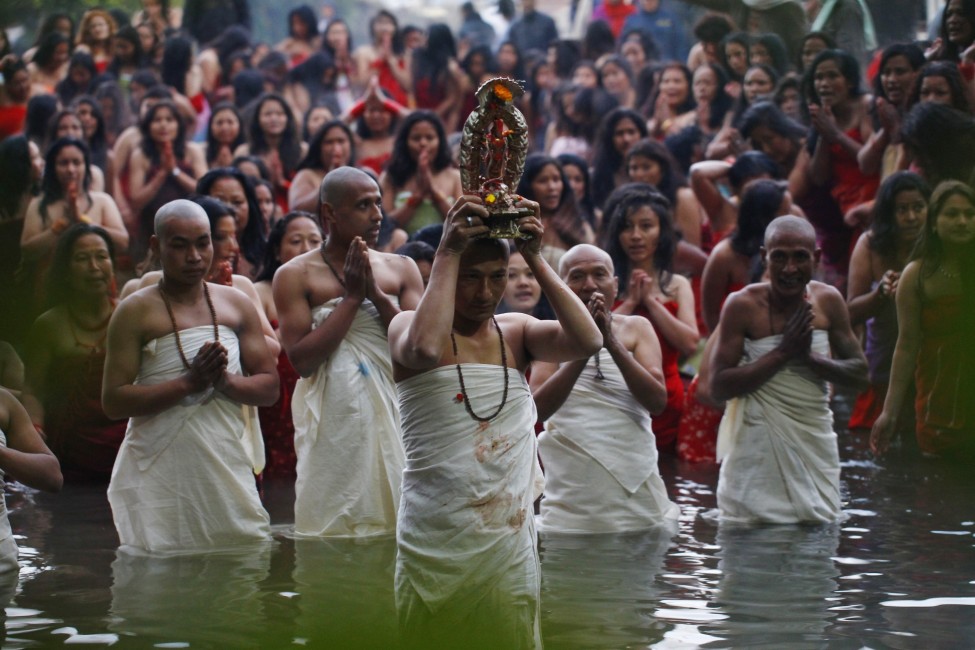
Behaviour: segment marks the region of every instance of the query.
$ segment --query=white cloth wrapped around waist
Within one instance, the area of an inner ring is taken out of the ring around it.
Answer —
[[[546,428],[556,431],[582,449],[609,472],[629,494],[635,492],[656,469],[657,451],[649,413],[632,395],[610,353],[604,348],[599,351],[599,371],[604,379],[596,379],[596,364],[591,358],[564,403],[547,421]]]
[[[407,460],[403,476],[403,493],[397,529],[397,594],[403,593],[402,582],[408,582],[430,610],[436,612],[447,600],[498,586],[512,593],[520,589],[537,595],[539,575],[532,508],[540,488],[534,429],[536,410],[524,377],[515,369],[507,368],[510,387],[503,411],[489,423],[475,421],[456,397],[460,388],[455,366],[442,366],[398,383],[398,387]],[[482,417],[491,414],[503,400],[502,367],[488,364],[462,364],[465,385],[473,410]]]
[[[177,551],[230,546],[270,538],[269,519],[258,498],[253,472],[253,449],[264,450],[260,440],[244,440],[254,431],[246,426],[242,406],[218,393],[196,395],[185,405],[177,405],[152,416],[131,418],[113,470],[107,494],[122,544],[151,551]],[[173,334],[149,342],[143,348],[137,384],[161,384],[185,372]],[[188,360],[213,336],[212,326],[201,326],[180,331],[180,342]],[[231,328],[219,326],[220,341],[228,352],[228,372],[240,372],[238,337]]]
[[[804,365],[790,362],[756,391],[728,402],[719,430],[717,458],[722,461],[717,494],[721,518],[729,521],[783,523],[835,521],[841,512],[839,488],[839,459],[827,384]],[[756,340],[746,340],[741,365],[750,363],[775,349],[781,340],[781,334]],[[816,329],[813,334],[812,352],[823,355],[829,355],[828,332]]]
[[[15,575],[19,568],[18,557],[19,553],[17,545],[14,539],[9,521],[4,497],[0,493],[0,575],[11,571]],[[0,430],[0,446],[7,447],[6,433]],[[4,472],[0,469],[0,486],[5,485]],[[7,581],[0,580],[0,585],[5,585]],[[5,593],[7,589],[0,589],[0,593]]]
[[[140,470],[146,470],[152,463],[183,432],[174,422],[186,423],[192,420],[196,411],[215,402],[221,401],[218,406],[240,411],[246,425],[238,430],[238,439],[250,460],[254,473],[259,473],[264,467],[264,449],[259,422],[248,423],[248,407],[237,404],[210,390],[189,397],[179,405],[158,414],[131,418],[128,425],[125,441],[130,446]],[[175,344],[175,335],[169,334],[148,342],[142,349],[139,375],[134,383],[138,385],[154,385],[174,379],[184,373],[185,369]],[[213,340],[213,327],[208,325],[190,328],[180,332],[180,341],[187,359],[191,363],[203,343]],[[242,375],[239,357],[239,343],[236,333],[224,324],[217,327],[221,343],[228,351],[227,373]],[[131,435],[134,429],[139,435]]]
[[[295,531],[297,535],[347,537],[393,534],[395,528],[404,456],[400,432],[400,423],[386,330],[373,303],[363,301],[345,337],[326,362],[309,377],[298,379],[292,400],[297,466],[295,513]],[[320,327],[332,313],[341,299],[333,299],[315,308],[312,313],[313,329]]]
[[[598,533],[633,531],[676,522],[680,510],[669,499],[657,466],[658,455],[649,412],[633,396],[610,353],[603,348],[599,354],[599,380],[594,359],[590,359],[562,406],[546,421],[546,429],[539,439],[539,452],[546,471],[546,489],[541,504],[540,529],[545,532]]]

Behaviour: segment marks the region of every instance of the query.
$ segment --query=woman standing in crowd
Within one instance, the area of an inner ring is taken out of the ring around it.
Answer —
[[[277,358],[277,366],[280,383],[280,399],[272,406],[259,408],[261,429],[265,444],[266,462],[263,476],[267,479],[294,479],[296,474],[296,458],[294,448],[294,428],[292,420],[291,399],[298,377],[283,348]],[[271,229],[261,272],[254,285],[260,297],[264,312],[272,327],[277,330],[277,314],[272,295],[272,280],[278,268],[299,255],[319,248],[323,241],[323,234],[314,214],[299,211],[287,214]]]
[[[202,177],[197,184],[196,190],[199,195],[216,198],[232,208],[236,221],[235,231],[240,255],[233,258],[236,263],[235,272],[249,279],[255,278],[264,259],[266,231],[252,184],[242,171],[232,167],[212,169]]]
[[[416,111],[405,118],[399,128],[393,147],[393,151],[385,172],[380,178],[384,209],[394,222],[410,234],[426,226],[442,222],[454,201],[462,194],[459,171],[453,165],[443,126],[437,115],[429,111]]]
[[[621,107],[613,110],[604,117],[597,132],[592,166],[593,198],[597,206],[602,206],[609,194],[618,186],[629,181],[625,162],[627,153],[632,145],[641,139],[647,137],[647,129],[641,116],[633,110]]]
[[[208,123],[205,156],[208,169],[230,166],[234,158],[234,151],[246,142],[240,112],[234,105],[228,102],[222,102],[213,107]]]
[[[880,60],[880,73],[874,81],[873,115],[875,131],[857,155],[860,169],[864,174],[878,174],[885,178],[898,169],[904,168],[903,151],[900,141],[900,128],[903,117],[911,107],[911,100],[919,73],[925,62],[923,52],[915,45],[895,44],[885,49]]]
[[[701,206],[680,170],[678,164],[666,146],[655,140],[645,139],[637,142],[629,149],[625,163],[629,182],[646,183],[664,195],[673,208],[674,224],[681,236],[681,240],[700,248],[702,241],[702,222]]]
[[[287,55],[289,59],[289,67],[293,67],[302,63],[314,52],[319,48],[319,33],[317,20],[313,9],[307,5],[301,5],[292,9],[288,14],[288,36],[276,45],[275,49]]]
[[[352,53],[355,64],[355,76],[353,80],[353,88],[364,89],[374,76],[385,94],[401,105],[409,105],[408,93],[412,86],[411,72],[412,66],[410,51],[404,48],[398,30],[398,24],[394,15],[387,10],[379,10],[370,21],[369,28],[373,43],[361,46]]]
[[[417,50],[413,56],[413,90],[416,108],[433,111],[441,120],[447,132],[452,132],[458,129],[466,117],[458,114],[464,93],[464,84],[463,73],[455,58],[457,54],[455,42],[449,27],[441,22],[429,26],[426,45]]]
[[[270,180],[275,186],[276,198],[279,204],[287,205],[287,193],[300,161],[307,151],[307,145],[300,140],[298,127],[291,109],[280,95],[267,93],[260,97],[254,106],[248,132],[248,143],[237,148],[234,155],[256,155],[262,159],[270,172]]]
[[[596,241],[593,229],[583,216],[577,205],[572,189],[561,166],[556,159],[542,154],[532,154],[527,157],[523,174],[515,193],[539,204],[541,221],[545,229],[542,236],[542,255],[553,268],[557,269],[559,260],[564,253],[573,246],[582,243],[592,244]]]
[[[874,204],[870,228],[859,237],[851,258],[847,298],[852,325],[866,324],[865,354],[868,362],[870,387],[858,397],[849,422],[849,429],[870,429],[882,408],[888,385],[890,369],[897,337],[897,314],[894,299],[901,273],[909,261],[913,250],[925,227],[930,191],[924,180],[912,172],[896,172],[883,181]],[[900,421],[907,422],[912,414],[911,409],[906,409]]]
[[[138,214],[136,254],[141,257],[147,249],[149,238],[153,230],[153,221],[156,211],[164,204],[179,198],[185,198],[195,190],[197,179],[206,172],[206,163],[202,151],[186,144],[184,122],[180,119],[175,103],[162,101],[149,108],[140,122],[141,145],[133,151],[129,161],[129,204],[134,213]]]
[[[21,252],[25,261],[33,265],[38,273],[35,281],[40,287],[40,272],[45,268],[62,233],[74,223],[86,223],[103,227],[117,248],[124,249],[129,245],[129,236],[114,202],[109,195],[91,190],[91,169],[87,146],[80,140],[65,138],[52,143],[46,155],[40,196],[32,200],[28,208],[21,240]]]
[[[298,166],[298,170],[289,190],[289,210],[318,213],[320,185],[326,174],[333,169],[351,164],[355,157],[355,150],[352,133],[348,126],[340,120],[333,120],[320,127],[309,144],[307,154]]]
[[[101,406],[101,384],[108,324],[116,304],[116,288],[114,270],[114,244],[105,229],[85,223],[78,223],[68,228],[58,242],[48,277],[48,302],[51,308],[40,316],[31,328],[26,366],[28,386],[24,401],[34,423],[44,431],[48,444],[61,463],[62,471],[68,481],[93,481],[106,483],[110,477],[115,459],[125,433],[127,420],[109,420]]]
[[[896,295],[898,334],[884,407],[871,430],[871,446],[875,453],[886,453],[893,433],[905,424],[900,419],[907,402],[911,385],[916,385],[916,436],[921,452],[928,456],[970,459],[975,451],[975,404],[971,398],[975,377],[975,357],[969,327],[975,314],[975,194],[970,187],[957,181],[946,181],[934,189],[918,255],[904,270],[897,282]]]
[[[113,38],[118,28],[117,24],[110,14],[103,9],[96,8],[85,12],[80,22],[75,44],[76,51],[87,52],[92,56],[96,70],[99,74],[105,72],[113,56]]]
[[[678,132],[676,121],[677,117],[693,110],[695,106],[692,90],[692,75],[687,67],[679,63],[669,63],[664,66],[660,73],[660,80],[655,90],[651,104],[653,108],[653,113],[648,122],[648,131],[652,137],[660,139]]]
[[[678,239],[673,224],[669,202],[660,193],[643,184],[628,184],[617,189],[609,198],[605,206],[607,225],[602,248],[612,257],[621,290],[614,307],[615,313],[640,315],[648,319],[654,327],[661,345],[664,376],[668,397],[667,405],[663,413],[653,419],[653,430],[659,450],[673,453],[675,449],[679,422],[684,408],[684,386],[679,374],[679,358],[695,352],[699,339],[691,283],[684,277],[673,273],[673,261]]]
[[[808,147],[812,154],[806,172],[810,185],[828,193],[835,204],[835,212],[819,209],[806,211],[821,237],[824,254],[821,268],[826,272],[825,280],[837,286],[844,286],[854,232],[842,219],[848,212],[873,199],[879,185],[879,175],[862,173],[858,161],[859,153],[874,131],[869,112],[869,101],[860,88],[860,69],[854,57],[840,50],[825,50],[815,57],[803,82],[812,126]]]
[[[68,64],[70,56],[70,44],[68,38],[59,32],[52,32],[42,42],[28,68],[32,89],[30,94],[53,94],[58,84],[66,77]]]

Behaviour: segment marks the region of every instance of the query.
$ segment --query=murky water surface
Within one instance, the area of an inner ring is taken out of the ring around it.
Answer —
[[[673,463],[663,468],[670,493],[683,509],[679,532],[542,539],[540,549],[542,564],[542,636],[547,649],[634,648],[975,648],[975,477],[971,468],[952,468],[925,461],[893,459],[880,466],[869,459],[862,439],[843,436],[843,483],[847,520],[831,527],[722,528],[701,515],[715,506],[716,469]],[[120,554],[103,488],[70,488],[56,497],[14,491],[7,498],[24,565],[18,585],[10,585],[3,648],[62,647],[65,643],[126,648],[273,648],[297,646],[320,648],[395,648],[398,642],[392,580],[395,551],[393,542],[296,541],[286,536],[293,494],[286,486],[267,487],[268,506],[278,531],[273,548],[167,559]]]

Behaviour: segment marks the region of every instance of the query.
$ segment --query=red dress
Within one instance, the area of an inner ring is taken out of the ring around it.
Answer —
[[[14,104],[0,108],[0,142],[7,137],[22,133],[24,128],[27,112],[27,108],[26,104]]]
[[[704,404],[696,399],[699,381],[699,377],[695,376],[688,389],[685,401],[685,408],[679,423],[677,446],[678,457],[682,460],[690,462],[716,462],[716,444],[719,425],[724,413],[724,408],[717,408]],[[747,285],[736,283],[728,287],[727,296],[742,289]]]
[[[110,479],[115,459],[127,429],[127,420],[111,420],[105,414],[101,404],[101,386],[105,357],[104,352],[89,354],[56,356],[52,358],[45,384],[45,431],[48,446],[60,461],[63,474],[67,480],[106,482]]]
[[[652,429],[656,439],[656,445],[659,452],[673,453],[676,445],[679,423],[684,409],[685,397],[685,389],[683,381],[679,373],[679,352],[667,342],[660,331],[654,326],[660,343],[662,355],[662,366],[668,398],[665,410],[659,415],[652,417]],[[679,306],[677,300],[670,300],[661,304],[674,316],[677,316]],[[639,315],[650,320],[649,313],[645,306],[641,305],[632,311],[634,315]]]
[[[296,455],[294,445],[294,429],[291,406],[294,389],[299,376],[283,349],[278,356],[277,369],[280,381],[279,400],[271,406],[258,408],[258,412],[265,449],[266,463],[262,476],[267,479],[296,479]]]
[[[921,323],[922,340],[918,351],[915,375],[917,392],[915,404],[917,441],[922,452],[947,457],[961,451],[971,452],[975,445],[975,409],[973,405],[975,393],[975,358],[969,323],[963,323],[961,295],[955,295],[922,300]]]

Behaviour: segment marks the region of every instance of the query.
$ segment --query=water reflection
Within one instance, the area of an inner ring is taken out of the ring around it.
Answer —
[[[570,649],[618,648],[632,645],[642,647],[662,638],[667,626],[653,616],[662,592],[661,586],[657,581],[665,555],[673,542],[674,532],[666,527],[634,533],[607,535],[544,535],[539,543],[542,563],[542,634],[547,650]]]
[[[259,647],[266,633],[267,624],[260,586],[268,575],[272,549],[271,543],[236,550],[187,555],[147,555],[120,549],[112,566],[113,579],[109,629],[123,636],[136,636],[148,643],[187,643],[193,646],[236,648]]]
[[[397,633],[396,612],[393,593],[393,569],[395,554],[395,537],[386,537],[375,539],[294,539],[295,557],[293,576],[298,613],[294,637],[301,643],[316,648],[390,648],[396,645]]]
[[[834,563],[839,541],[839,525],[795,526],[787,525],[752,527],[721,525],[717,535],[722,576],[714,602],[728,618],[707,627],[709,632],[724,639],[707,644],[708,648],[758,646],[789,648],[822,648],[826,640],[824,633],[831,618],[831,596],[837,587],[836,579],[840,573]]]

